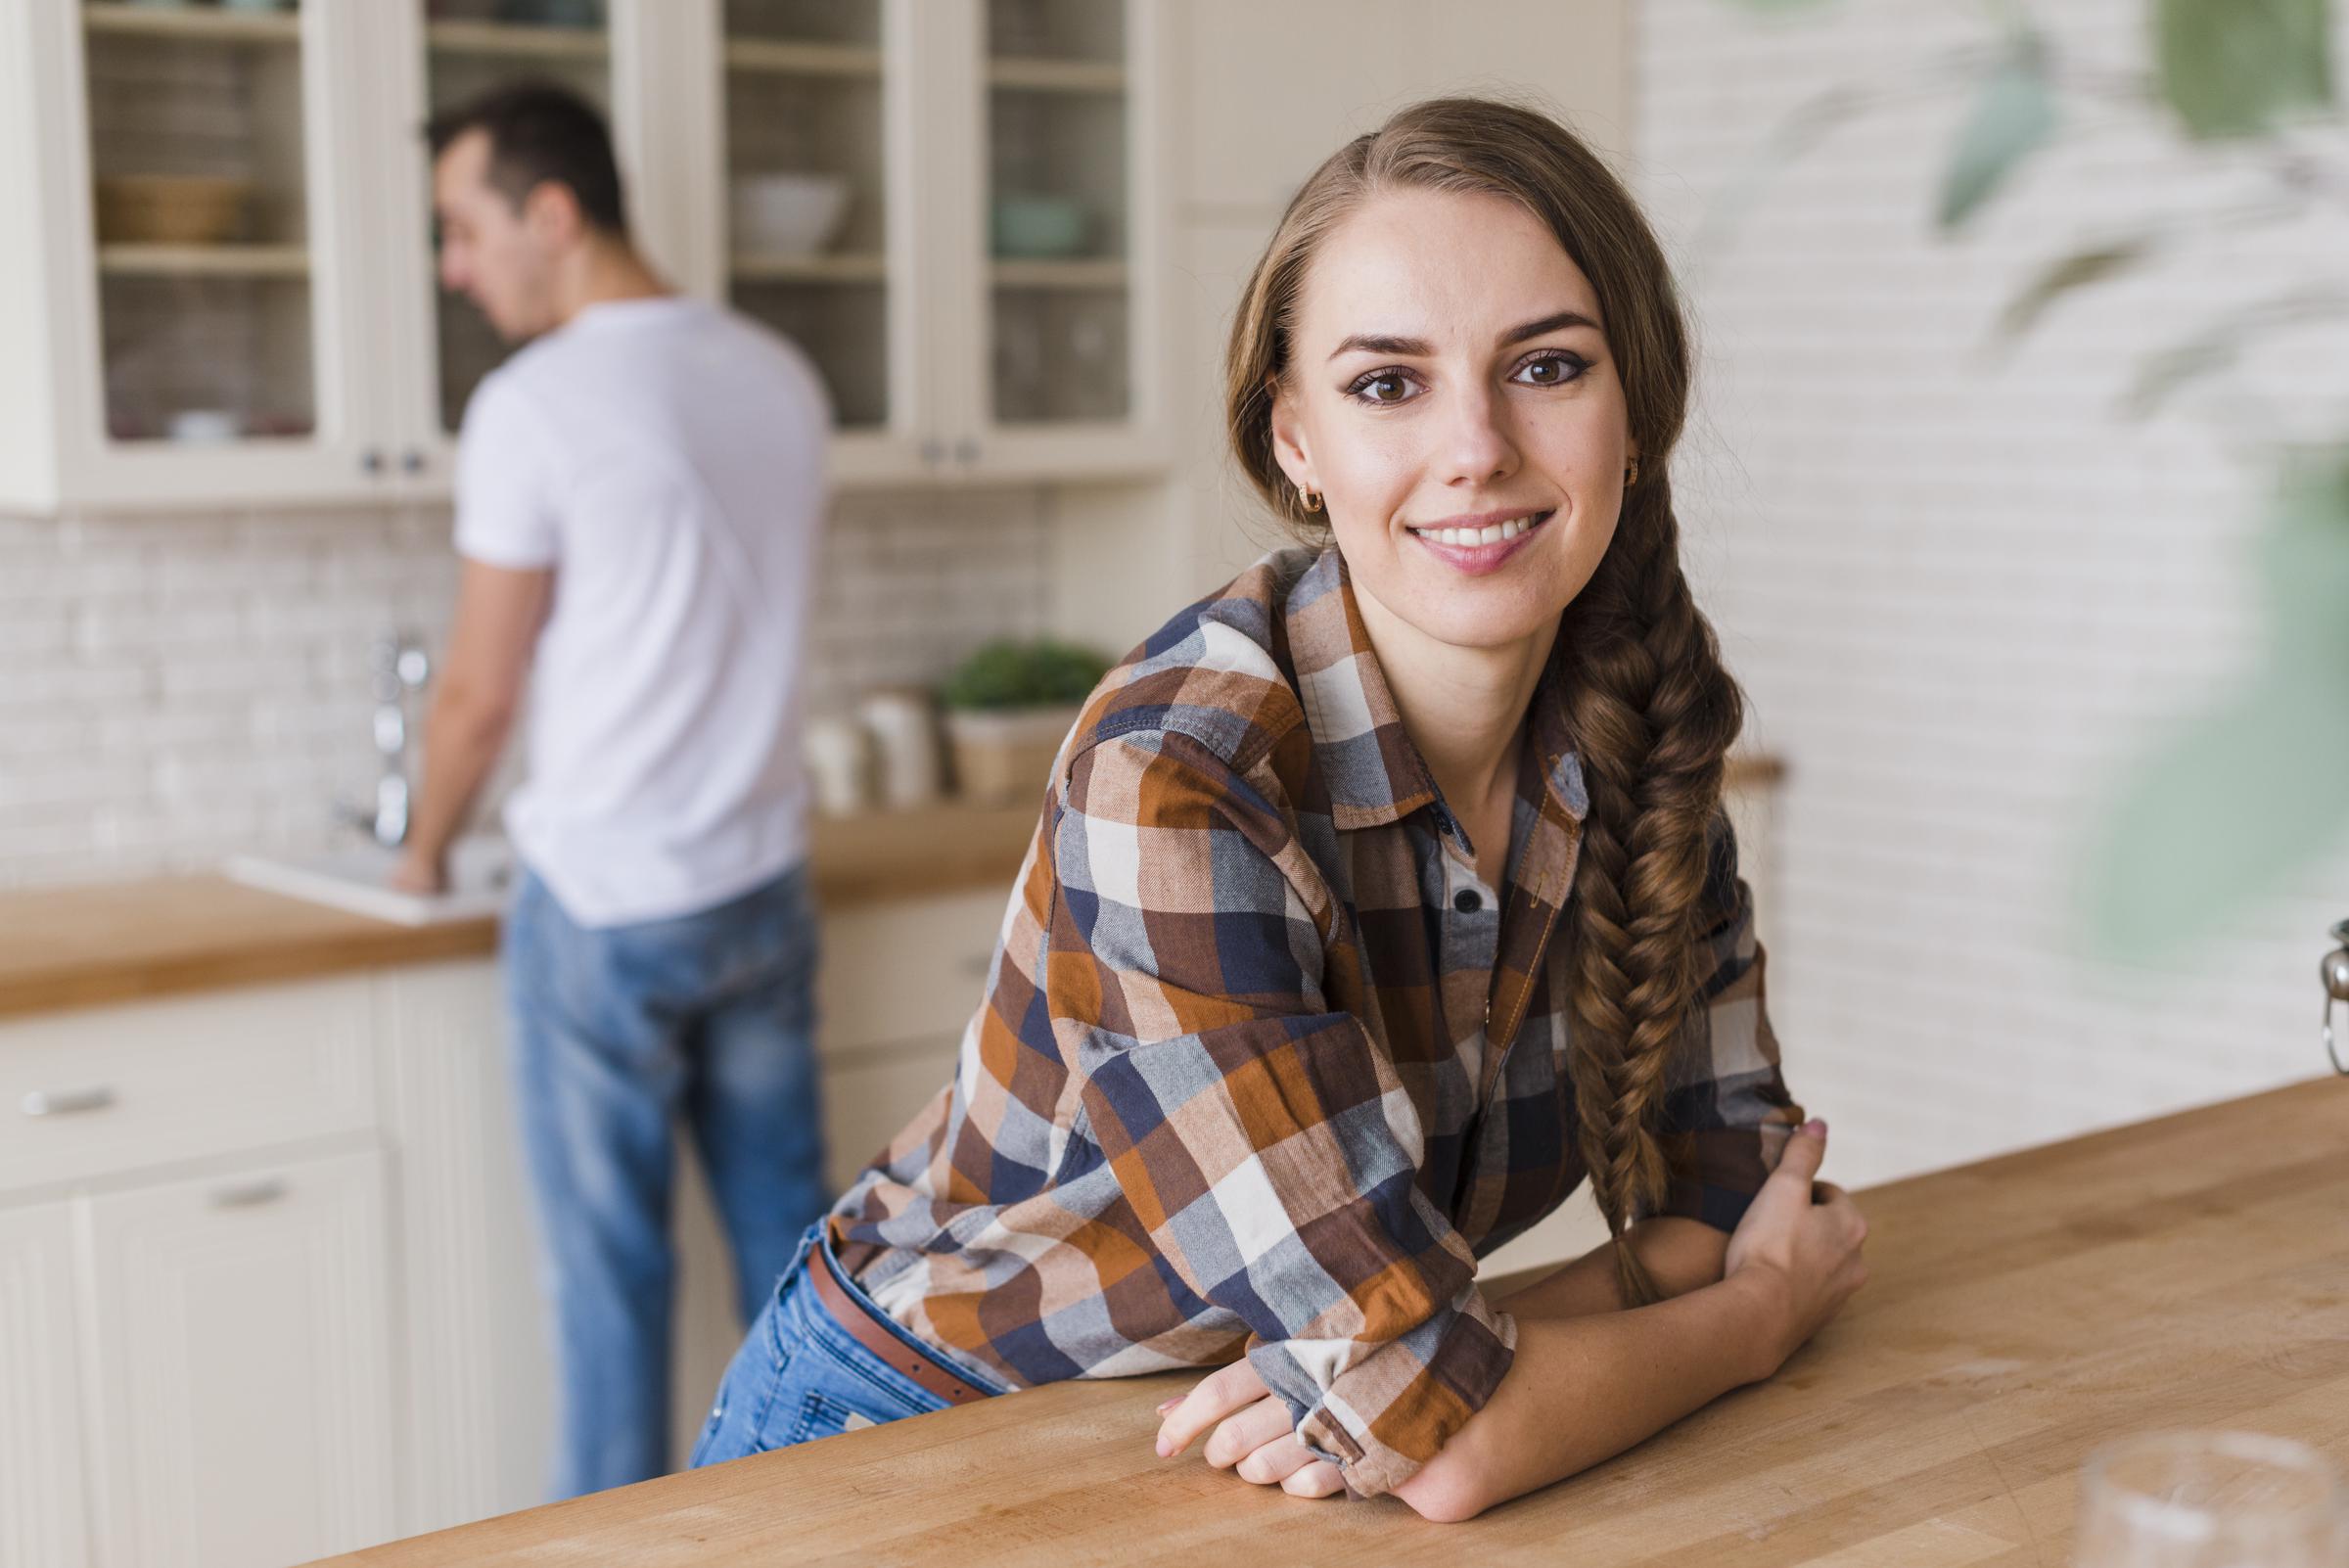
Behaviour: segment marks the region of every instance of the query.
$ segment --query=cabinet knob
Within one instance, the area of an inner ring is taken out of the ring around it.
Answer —
[[[424,453],[420,449],[410,448],[402,454],[400,466],[404,473],[412,476],[422,473],[427,465]]]
[[[47,1117],[94,1112],[111,1107],[115,1101],[111,1087],[94,1085],[80,1088],[58,1090],[35,1090],[25,1094],[21,1103],[22,1113],[28,1117]]]
[[[967,466],[976,463],[980,454],[980,448],[976,439],[964,438],[957,442],[954,449],[957,462]]]
[[[930,466],[936,466],[944,461],[946,451],[944,441],[933,438],[923,440],[920,449],[920,454],[923,462]]]
[[[380,476],[386,467],[385,455],[380,449],[368,448],[360,456],[360,467],[363,473],[371,477]]]

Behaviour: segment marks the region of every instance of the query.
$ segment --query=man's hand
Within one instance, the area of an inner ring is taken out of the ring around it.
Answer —
[[[1248,1360],[1242,1359],[1202,1379],[1188,1394],[1160,1407],[1162,1422],[1156,1450],[1162,1458],[1177,1454],[1202,1433],[1214,1428],[1204,1452],[1210,1465],[1233,1469],[1243,1479],[1259,1485],[1277,1485],[1295,1497],[1319,1498],[1342,1493],[1346,1487],[1338,1467],[1317,1457],[1295,1439],[1293,1421],[1284,1401],[1269,1394]]]

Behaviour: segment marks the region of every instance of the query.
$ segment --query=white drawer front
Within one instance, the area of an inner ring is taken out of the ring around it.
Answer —
[[[819,1039],[828,1054],[946,1036],[958,1039],[984,995],[989,963],[1011,890],[1007,887],[944,898],[872,904],[826,915],[822,927]]]
[[[372,1127],[375,1117],[365,980],[353,977],[321,982],[234,989],[195,997],[29,1017],[0,1025],[0,1190],[80,1179],[130,1169]]]

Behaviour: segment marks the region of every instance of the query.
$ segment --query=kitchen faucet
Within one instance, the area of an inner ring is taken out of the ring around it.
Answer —
[[[371,807],[342,807],[340,814],[386,848],[395,848],[406,841],[412,793],[408,767],[412,698],[426,686],[431,674],[431,662],[424,644],[411,632],[395,629],[379,637],[371,647],[371,665],[375,705],[372,717],[372,739],[381,763]]]

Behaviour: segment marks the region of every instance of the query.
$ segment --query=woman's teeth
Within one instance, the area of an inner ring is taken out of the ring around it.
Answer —
[[[1412,530],[1420,536],[1435,542],[1456,545],[1470,545],[1498,542],[1519,536],[1545,521],[1550,514],[1545,512],[1532,517],[1514,520],[1482,528],[1447,528]]]

